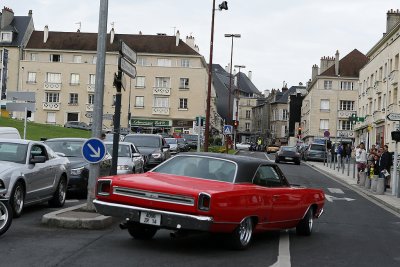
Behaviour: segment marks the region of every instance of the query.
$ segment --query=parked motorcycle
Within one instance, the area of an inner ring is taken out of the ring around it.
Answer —
[[[9,203],[8,199],[3,198],[5,197],[0,196],[0,236],[6,232],[10,226],[12,221],[13,216],[12,214],[12,210]]]

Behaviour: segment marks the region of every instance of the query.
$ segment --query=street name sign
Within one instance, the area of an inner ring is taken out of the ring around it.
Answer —
[[[123,55],[125,57],[134,64],[136,63],[137,59],[137,53],[127,45],[123,42],[121,42],[121,52]]]
[[[121,70],[126,74],[133,79],[136,77],[136,69],[134,65],[126,59],[124,57],[122,58],[121,59]]]
[[[100,139],[95,138],[91,138],[86,141],[85,142],[82,147],[82,154],[85,160],[90,163],[97,163],[101,161],[104,157],[106,153],[106,148],[104,144]]]
[[[387,119],[391,121],[400,121],[400,113],[391,113],[387,115]]]

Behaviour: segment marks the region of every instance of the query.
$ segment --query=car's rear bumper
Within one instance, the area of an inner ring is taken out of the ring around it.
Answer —
[[[92,201],[98,213],[108,216],[118,217],[131,220],[130,221],[140,222],[140,212],[151,212],[157,214],[161,214],[161,223],[159,227],[163,228],[172,229],[182,229],[191,230],[206,231],[210,231],[211,227],[213,223],[213,218],[208,216],[195,215],[180,213],[151,209],[128,205],[113,203],[97,200]]]

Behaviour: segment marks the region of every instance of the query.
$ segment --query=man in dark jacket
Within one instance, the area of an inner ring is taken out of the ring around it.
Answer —
[[[391,153],[388,152],[388,147],[386,144],[384,147],[384,150],[379,160],[379,169],[380,177],[385,178],[385,185],[386,183],[385,190],[390,187],[390,172],[390,168],[392,164],[392,158]],[[389,175],[385,175],[385,174],[389,174]]]

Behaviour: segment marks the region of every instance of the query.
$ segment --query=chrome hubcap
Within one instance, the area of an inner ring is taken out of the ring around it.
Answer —
[[[312,230],[313,224],[313,219],[311,215],[308,221],[309,229]]]
[[[24,198],[23,191],[21,187],[22,186],[18,186],[15,191],[14,198],[13,196],[14,206],[14,210],[18,213],[20,213],[22,210],[24,202]]]
[[[7,223],[9,214],[8,215],[7,209],[4,203],[0,202],[0,229],[2,229],[6,224]]]
[[[242,245],[247,245],[250,241],[252,235],[253,227],[252,221],[251,218],[247,218],[243,221],[242,221],[239,227],[239,231],[240,241]]]
[[[64,180],[62,180],[61,182],[60,180],[58,195],[59,195],[59,199],[60,203],[64,203],[66,196],[66,185]]]

